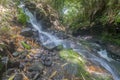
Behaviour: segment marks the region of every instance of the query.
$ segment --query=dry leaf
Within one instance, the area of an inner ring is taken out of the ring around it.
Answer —
[[[50,79],[54,77],[56,75],[57,71],[54,71],[50,77],[48,78]]]

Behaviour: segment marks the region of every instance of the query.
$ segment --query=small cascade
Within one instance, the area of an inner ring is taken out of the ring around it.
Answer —
[[[101,49],[99,50],[101,51],[97,51],[97,55],[95,55],[89,51],[85,48],[84,47],[83,45],[75,41],[72,41],[68,39],[63,40],[58,37],[53,35],[50,33],[43,31],[42,28],[43,28],[42,25],[41,25],[37,22],[36,18],[28,9],[24,8],[23,4],[21,7],[24,9],[25,13],[29,18],[29,22],[32,24],[33,28],[37,30],[39,35],[39,39],[43,46],[47,47],[47,48],[51,49],[59,45],[61,45],[65,48],[70,49],[72,49],[77,52],[81,55],[88,60],[92,61],[93,63],[97,63],[97,64],[102,66],[103,67],[111,73],[114,79],[115,80],[120,80],[120,75],[115,68],[115,66],[111,64],[111,60],[112,61],[107,55],[107,52],[105,50]]]

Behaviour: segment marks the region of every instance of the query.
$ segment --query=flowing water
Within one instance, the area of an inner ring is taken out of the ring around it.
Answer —
[[[65,48],[70,49],[68,48],[72,49],[77,52],[81,55],[88,60],[89,60],[98,65],[100,65],[106,69],[107,71],[111,73],[114,79],[115,80],[120,80],[120,75],[117,69],[119,63],[113,60],[107,56],[108,54],[106,50],[102,49],[100,45],[96,44],[91,44],[94,45],[96,48],[98,45],[100,50],[96,50],[95,48],[96,52],[94,53],[93,53],[86,49],[80,42],[74,41],[67,39],[61,39],[53,34],[49,33],[51,32],[46,32],[41,29],[44,27],[37,22],[36,17],[27,9],[23,7],[25,6],[21,5],[22,8],[24,9],[25,13],[29,18],[29,22],[32,24],[33,28],[37,30],[39,35],[39,40],[41,41],[42,45],[50,49],[51,49],[57,46],[61,45]]]

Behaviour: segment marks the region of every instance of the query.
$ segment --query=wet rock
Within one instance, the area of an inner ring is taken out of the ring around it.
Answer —
[[[14,80],[23,80],[23,75],[21,74],[16,74],[14,78]]]
[[[108,51],[119,56],[120,56],[120,47],[116,45],[107,44],[106,48],[107,48]]]
[[[36,7],[35,3],[29,2],[31,1],[26,1],[25,3],[25,7],[28,8],[31,12],[35,12],[33,11],[37,8]]]
[[[44,18],[45,16],[45,15],[42,9],[36,8],[36,12],[37,20],[40,20]]]
[[[42,73],[44,68],[41,62],[36,62],[32,64],[28,69],[28,71],[32,72],[33,71],[39,71],[37,72]]]
[[[34,31],[30,28],[26,28],[22,30],[20,34],[23,36],[28,37],[32,37],[34,35]]]
[[[44,17],[45,18],[41,19],[41,23],[43,26],[45,30],[51,27],[52,23],[50,22],[49,18],[44,16]]]
[[[106,47],[107,51],[111,54],[109,56],[118,61],[120,61],[119,58],[120,60],[120,46],[109,44],[107,44]]]

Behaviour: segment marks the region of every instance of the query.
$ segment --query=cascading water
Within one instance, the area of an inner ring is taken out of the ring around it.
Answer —
[[[28,9],[24,8],[24,6],[20,6],[24,9],[26,15],[29,17],[29,22],[32,24],[33,28],[37,30],[39,34],[39,38],[41,42],[43,45],[44,46],[50,49],[51,49],[59,45],[61,45],[65,48],[70,48],[77,52],[81,55],[88,60],[92,61],[93,63],[97,62],[97,64],[101,65],[103,67],[111,73],[114,79],[115,80],[120,80],[120,75],[115,68],[116,67],[112,65],[111,62],[112,61],[114,60],[109,59],[108,55],[107,57],[107,52],[101,49],[102,50],[98,51],[98,55],[95,55],[84,48],[84,46],[76,41],[76,42],[69,40],[62,40],[55,36],[47,32],[43,31],[42,30],[42,26],[39,24],[38,23],[35,17]],[[116,62],[115,60],[114,62]]]

